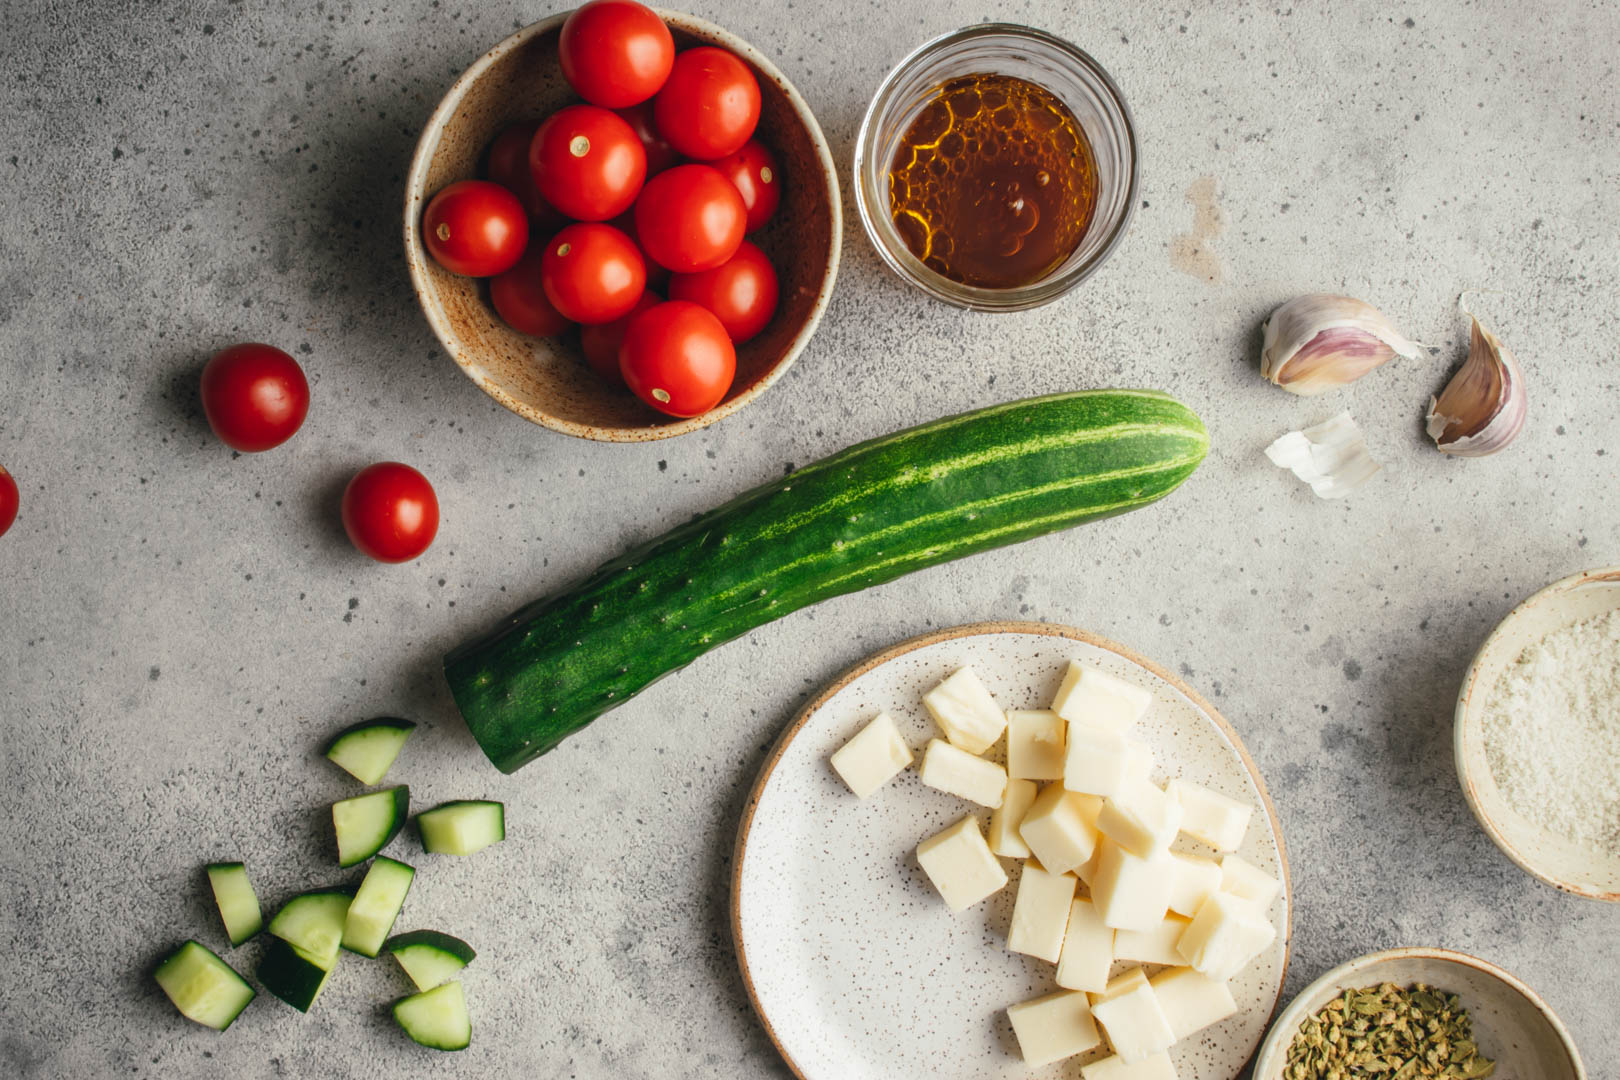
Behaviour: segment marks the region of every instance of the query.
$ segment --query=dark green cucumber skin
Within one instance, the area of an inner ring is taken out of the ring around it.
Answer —
[[[446,657],[445,671],[454,700],[486,755],[503,773],[517,770],[599,716],[716,646],[806,605],[885,582],[918,569],[1134,509],[1168,495],[1195,470],[1208,450],[1208,433],[1192,410],[1160,392],[1083,391],[1028,399],[949,418],[862,443],[755,489],[605,564],[573,588],[536,601]]]
[[[299,956],[290,944],[273,936],[256,970],[257,977],[262,986],[274,996],[301,1012],[307,1012],[319,992],[321,985],[328,973]]]
[[[413,721],[392,717],[379,717],[357,722],[342,729],[330,738],[321,753],[328,755],[344,741],[348,736],[375,728],[387,728],[399,731],[413,732],[417,725]]]
[[[431,930],[417,930],[391,936],[384,942],[383,951],[391,953],[410,947],[424,945],[455,956],[465,964],[470,964],[476,956],[475,950],[466,942],[454,936]]]

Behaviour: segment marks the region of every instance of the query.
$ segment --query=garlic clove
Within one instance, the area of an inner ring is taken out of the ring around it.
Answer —
[[[1420,346],[1401,335],[1383,314],[1370,305],[1350,297],[1325,294],[1308,294],[1288,301],[1275,310],[1263,326],[1262,376],[1294,394],[1315,395],[1352,382],[1398,355],[1410,359],[1419,356]]]
[[[1522,430],[1527,414],[1527,398],[1523,374],[1514,355],[1473,316],[1470,347],[1467,359],[1436,399],[1431,397],[1425,428],[1441,452],[1466,457],[1486,456],[1505,448]]]
[[[1370,455],[1362,432],[1347,411],[1305,430],[1286,433],[1266,448],[1265,455],[1277,466],[1289,469],[1299,479],[1310,485],[1317,496],[1327,499],[1344,497],[1367,481],[1382,468]]]

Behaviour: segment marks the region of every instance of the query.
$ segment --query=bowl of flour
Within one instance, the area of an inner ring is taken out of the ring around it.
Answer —
[[[1554,886],[1587,897],[1620,903],[1620,566],[1584,572],[1551,584],[1514,609],[1484,643],[1464,678],[1455,713],[1454,752],[1457,772],[1470,807],[1493,841],[1521,868]]]

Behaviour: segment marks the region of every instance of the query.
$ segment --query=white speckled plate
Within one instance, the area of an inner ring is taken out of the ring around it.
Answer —
[[[917,754],[935,731],[920,696],[957,667],[970,663],[1003,708],[1046,707],[1070,658],[1077,658],[1153,690],[1156,703],[1134,732],[1155,748],[1155,780],[1182,776],[1258,806],[1240,854],[1285,882],[1271,913],[1280,931],[1274,946],[1232,981],[1241,1012],[1178,1045],[1171,1051],[1180,1080],[1230,1080],[1251,1057],[1278,1002],[1288,959],[1291,893],[1280,827],[1263,783],[1236,733],[1211,706],[1177,678],[1116,644],[1076,629],[1033,623],[985,623],[941,631],[897,645],[859,664],[806,706],[783,734],[757,780],[741,821],[732,887],[732,923],[739,963],[754,1006],[788,1065],[804,1080],[866,1080],[1076,1077],[1075,1063],[1105,1056],[1101,1051],[1034,1071],[1024,1067],[1005,1010],[1008,1005],[1056,989],[1052,965],[1004,949],[1017,875],[1009,859],[1010,884],[990,899],[956,915],[948,910],[914,859],[916,844],[976,808],[982,828],[989,812],[920,784],[913,767],[863,802],[855,798],[828,765],[827,757],[880,710],[888,710]],[[1200,851],[1183,838],[1177,847]]]

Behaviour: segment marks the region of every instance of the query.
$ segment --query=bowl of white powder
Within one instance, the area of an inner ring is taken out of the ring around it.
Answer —
[[[1456,766],[1466,798],[1485,831],[1517,865],[1551,885],[1584,896],[1620,903],[1620,566],[1584,572],[1551,584],[1514,609],[1484,643],[1464,678],[1456,709],[1454,743]]]

